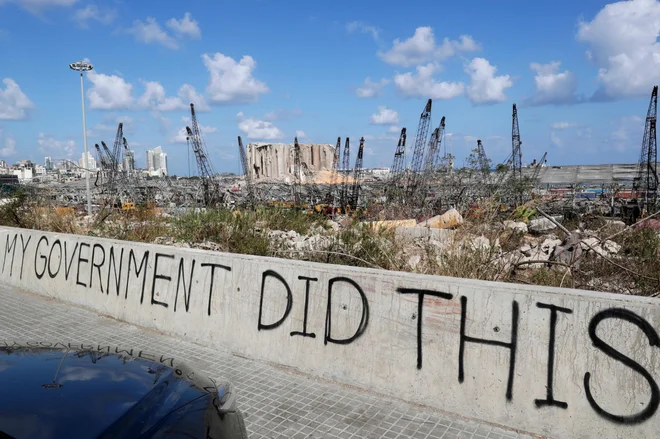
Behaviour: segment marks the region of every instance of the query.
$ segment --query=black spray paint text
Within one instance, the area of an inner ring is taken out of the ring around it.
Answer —
[[[63,278],[70,284],[129,300],[129,291],[136,291],[140,303],[170,309],[174,312],[190,312],[193,284],[208,278],[208,290],[194,294],[203,294],[206,314],[211,317],[214,298],[219,294],[231,295],[231,282],[220,282],[221,274],[233,272],[230,266],[213,263],[200,263],[192,256],[185,257],[156,250],[137,251],[129,247],[69,240],[43,235],[37,239],[17,233],[12,236],[7,235],[2,256],[2,276],[23,278],[33,274],[38,280]],[[633,425],[645,422],[656,413],[660,404],[660,388],[650,372],[637,362],[615,349],[596,334],[597,326],[610,318],[634,325],[643,333],[651,347],[660,347],[660,335],[643,317],[619,307],[599,311],[589,322],[589,336],[595,348],[643,377],[651,393],[650,401],[638,412],[627,415],[610,413],[600,405],[592,393],[591,372],[585,371],[583,382],[586,399],[594,411],[604,419],[619,424]],[[514,382],[520,318],[519,304],[515,301],[511,302],[510,340],[476,338],[466,332],[468,298],[464,296],[456,297],[444,291],[400,287],[396,290],[398,294],[417,296],[416,367],[421,370],[424,366],[423,355],[423,318],[425,297],[435,297],[446,301],[459,300],[461,306],[457,381],[463,383],[466,368],[480,365],[465,365],[464,355],[466,344],[481,344],[495,346],[508,351],[509,359],[508,376],[505,399],[512,402],[515,392]],[[323,335],[324,344],[350,345],[366,333],[369,324],[370,310],[368,296],[356,281],[348,277],[338,276],[329,279],[323,287],[328,294]],[[255,325],[258,331],[275,331],[286,321],[292,311],[294,299],[292,288],[282,275],[269,269],[262,272],[259,291],[249,292],[259,295],[259,310]],[[545,397],[534,399],[536,408],[568,409],[568,404],[555,395],[554,380],[555,373],[556,327],[558,320],[569,318],[573,311],[567,308],[540,302],[535,307],[547,311],[550,323],[547,347],[547,377]],[[340,284],[349,289],[359,301],[361,318],[352,335],[342,338],[333,335],[333,291]],[[272,282],[280,283],[287,295],[279,319],[265,323],[263,313],[264,299]],[[318,336],[309,325],[308,318],[310,295],[319,279],[314,277],[297,276],[304,290],[304,316],[301,329],[289,332],[289,336],[314,339]],[[157,292],[169,290],[169,284],[175,285],[174,296],[168,301]],[[34,245],[34,260],[26,264],[28,249]]]

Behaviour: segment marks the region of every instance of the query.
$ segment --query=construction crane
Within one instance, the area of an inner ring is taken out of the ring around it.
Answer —
[[[199,175],[202,182],[203,198],[205,206],[211,206],[223,201],[220,194],[219,185],[215,178],[216,175],[209,158],[196,116],[193,103],[190,104],[191,112],[191,127],[186,126],[187,135],[190,139],[196,159]]]
[[[639,198],[641,194],[644,198],[644,203],[649,214],[650,210],[655,208],[658,196],[657,150],[656,128],[657,112],[658,86],[656,85],[653,89],[647,113],[645,128],[637,176],[634,182],[634,190]]]
[[[440,123],[438,132],[436,136],[436,140],[438,144],[436,148],[435,156],[433,159],[433,169],[437,171],[441,170],[442,157],[441,154],[443,148],[445,151],[444,156],[447,157],[446,149],[445,134],[445,117],[443,116]]]
[[[420,175],[422,171],[425,149],[427,143],[428,133],[430,126],[431,116],[432,100],[429,99],[420,117],[413,153],[411,169],[408,180],[407,191],[407,196],[412,196],[416,191],[421,179]]]
[[[434,172],[436,168],[435,163],[440,161],[441,141],[443,134],[444,136],[445,122],[445,118],[443,115],[439,126],[433,130],[431,137],[428,144],[428,150],[426,154],[423,173],[420,184],[420,188],[424,191],[424,197],[428,196],[430,189],[430,183]]]
[[[540,171],[544,164],[547,156],[547,152],[546,151],[540,160],[540,161],[535,164],[534,170],[531,177],[532,182],[535,184],[537,180],[540,173]]]
[[[444,115],[441,119],[440,124],[433,132],[429,143],[427,156],[425,162],[424,172],[430,175],[436,170],[441,159],[441,148],[445,130],[446,119]]]
[[[511,167],[513,174],[513,178],[519,181],[522,179],[522,158],[521,143],[519,129],[517,108],[515,103],[513,104],[512,125],[512,146]]]
[[[244,147],[242,141],[241,136],[238,136],[238,145],[242,168],[245,178],[245,182],[247,193],[247,197],[248,205],[252,206],[254,202],[254,197],[253,188],[251,182],[251,177],[248,166],[247,155]]]
[[[345,209],[348,202],[348,178],[350,162],[350,140],[347,136],[345,143],[344,151],[342,158],[342,182],[340,196],[340,205],[342,210]]]
[[[387,201],[392,202],[398,201],[400,194],[401,196],[399,185],[403,175],[405,164],[406,131],[405,126],[401,131],[397,147],[395,151],[393,164],[390,173],[390,177],[385,190]]]
[[[477,155],[476,159],[478,160],[476,164],[479,171],[484,177],[488,177],[490,174],[490,168],[487,156],[481,140],[477,140],[477,146],[476,151]]]
[[[301,177],[301,155],[300,146],[298,142],[298,138],[296,136],[294,139],[294,181],[293,190],[294,206],[297,208],[302,207],[301,196],[301,187],[300,187],[302,178]]]
[[[338,170],[340,158],[341,148],[341,137],[337,138],[336,146],[334,152],[332,170],[330,186],[326,196],[326,203],[330,205],[334,205],[334,201],[335,197],[334,195],[336,187],[337,181]]]
[[[364,144],[365,140],[363,136],[360,141],[357,157],[353,174],[353,180],[354,178],[350,199],[348,205],[350,206],[351,210],[355,211],[358,205],[360,188],[360,182],[362,177],[363,167],[363,156]]]
[[[397,147],[394,155],[394,159],[391,171],[390,172],[391,180],[394,181],[398,180],[404,172],[405,162],[406,131],[405,126],[401,131]]]

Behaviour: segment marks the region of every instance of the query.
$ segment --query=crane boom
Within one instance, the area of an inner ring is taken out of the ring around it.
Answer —
[[[432,100],[429,99],[420,117],[417,133],[415,140],[415,146],[413,151],[412,164],[408,180],[407,195],[412,196],[415,192],[421,180],[420,176],[423,166],[425,149],[427,142],[428,133],[430,126],[432,104]]]
[[[326,196],[326,202],[333,205],[335,196],[334,196],[337,183],[338,170],[340,158],[341,148],[341,137],[338,136],[334,152],[332,170],[330,187]]]
[[[215,179],[215,172],[210,161],[196,116],[193,103],[190,104],[191,112],[191,127],[186,126],[187,135],[190,139],[196,159],[199,175],[202,181],[203,194],[204,198],[204,204],[207,206],[215,204],[221,201],[219,186]]]
[[[658,91],[657,84],[653,89],[647,113],[641,153],[638,168],[638,174],[635,180],[636,192],[644,197],[647,204],[650,202],[654,205],[658,195],[657,150],[656,126]]]
[[[365,140],[363,136],[360,140],[360,142],[356,162],[353,175],[353,184],[352,191],[349,203],[351,209],[354,210],[356,209],[359,201],[360,183],[362,175],[363,161],[363,156],[364,144]]]
[[[348,177],[350,162],[350,141],[347,136],[345,144],[342,160],[342,183],[340,195],[340,205],[344,210],[348,202],[348,187],[347,189],[348,181]]]

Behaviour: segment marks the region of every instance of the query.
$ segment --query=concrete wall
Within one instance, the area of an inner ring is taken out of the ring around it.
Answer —
[[[1,282],[81,305],[117,318],[206,344],[227,347],[241,355],[286,365],[312,374],[501,425],[558,438],[655,438],[660,430],[659,351],[660,304],[659,300],[563,289],[483,282],[245,256],[4,228],[0,230]]]

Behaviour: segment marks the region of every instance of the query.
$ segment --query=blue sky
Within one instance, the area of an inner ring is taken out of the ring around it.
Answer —
[[[401,3],[245,0],[241,2],[175,1],[0,0],[0,158],[12,163],[27,158],[43,164],[43,156],[78,159],[83,151],[79,79],[67,64],[85,58],[95,65],[85,80],[89,147],[102,140],[111,145],[118,121],[124,121],[126,138],[137,156],[138,166],[144,165],[144,150],[161,145],[168,154],[170,173],[187,174],[187,148],[180,131],[188,122],[188,103],[194,102],[214,167],[219,171],[238,172],[237,135],[245,141],[291,142],[297,134],[303,143],[335,143],[338,136],[350,137],[356,146],[361,135],[366,138],[365,166],[390,166],[401,126],[414,133],[427,98],[433,98],[432,125],[446,115],[446,143],[461,162],[480,138],[494,163],[504,160],[511,149],[511,106],[518,106],[524,162],[548,153],[549,164],[606,163],[635,163],[639,159],[645,115],[652,88],[660,80],[660,1],[638,0],[609,3],[591,0],[430,2],[412,1]]]

